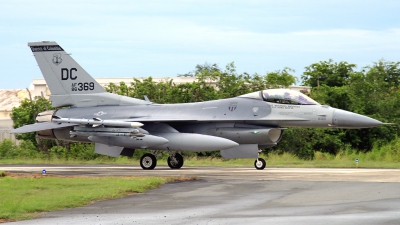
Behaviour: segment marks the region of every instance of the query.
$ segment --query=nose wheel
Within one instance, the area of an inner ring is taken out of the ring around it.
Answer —
[[[263,170],[266,166],[266,161],[262,158],[257,158],[254,163],[255,168],[258,170]]]

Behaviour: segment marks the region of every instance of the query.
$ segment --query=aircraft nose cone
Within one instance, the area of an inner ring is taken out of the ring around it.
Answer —
[[[373,119],[369,117],[354,113],[339,109],[335,109],[334,113],[333,114],[333,125],[338,128],[355,128],[353,129],[362,128],[369,128],[378,126],[382,124],[380,121]]]

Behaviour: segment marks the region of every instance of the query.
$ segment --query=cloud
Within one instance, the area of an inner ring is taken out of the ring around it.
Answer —
[[[46,0],[28,1],[3,0],[0,10],[0,34],[3,38],[0,49],[3,54],[0,65],[4,71],[10,74],[28,74],[35,70],[40,75],[26,45],[27,41],[55,40],[73,55],[75,59],[104,78],[110,74],[128,75],[127,71],[132,71],[143,76],[154,74],[168,75],[189,72],[196,64],[205,62],[218,63],[223,67],[226,63],[234,61],[240,70],[252,73],[268,70],[280,69],[286,66],[292,67],[298,71],[311,63],[331,58],[335,60],[345,60],[363,66],[367,63],[382,58],[397,61],[400,48],[400,26],[398,22],[400,17],[397,11],[398,1],[389,1],[373,3],[358,1],[322,1],[317,4],[313,1],[263,1],[259,0],[249,1],[186,1],[182,0],[170,1],[84,1],[50,1]],[[19,66],[14,65],[17,58]]]

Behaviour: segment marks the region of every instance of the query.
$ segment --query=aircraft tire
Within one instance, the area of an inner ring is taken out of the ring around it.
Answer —
[[[157,159],[156,158],[153,154],[147,153],[143,155],[140,160],[140,166],[145,170],[151,170],[155,168],[157,163]]]
[[[263,170],[266,166],[266,161],[264,159],[260,158],[257,159],[259,160],[255,160],[254,165],[257,170]]]
[[[170,158],[169,156],[167,160],[168,166],[172,169],[180,169],[183,165],[184,161],[183,156],[178,153],[175,154],[175,159],[173,159],[170,155]]]

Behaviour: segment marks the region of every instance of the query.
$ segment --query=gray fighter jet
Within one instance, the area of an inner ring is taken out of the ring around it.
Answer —
[[[132,156],[135,149],[151,149],[153,154],[145,154],[141,157],[140,164],[143,169],[154,169],[157,163],[156,152],[163,151],[169,152],[168,164],[171,169],[180,169],[184,161],[179,151],[220,151],[223,158],[255,158],[254,165],[256,169],[265,169],[266,161],[259,157],[260,149],[274,147],[279,142],[286,127],[339,128],[355,129],[379,126],[381,122],[365,116],[320,104],[302,93],[286,89],[272,89],[255,92],[227,99],[193,103],[173,104],[159,104],[144,100],[126,97],[106,92],[80,65],[55,42],[44,41],[27,43],[34,55],[51,92],[50,102],[57,110],[42,112],[37,116],[35,124],[25,126],[12,130],[11,133],[37,132],[38,137],[49,139],[94,143],[96,153],[116,157],[120,155]]]

